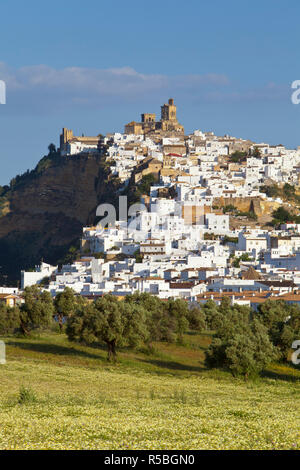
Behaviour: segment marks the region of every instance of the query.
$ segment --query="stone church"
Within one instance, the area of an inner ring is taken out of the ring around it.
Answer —
[[[141,115],[141,122],[137,122],[133,121],[125,125],[125,134],[172,134],[176,133],[177,134],[184,135],[184,127],[178,123],[177,116],[177,108],[172,98],[169,98],[168,104],[164,104],[161,108],[161,120],[156,122],[156,115],[153,113],[145,113]]]

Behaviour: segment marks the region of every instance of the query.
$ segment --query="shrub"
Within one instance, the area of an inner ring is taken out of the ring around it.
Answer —
[[[119,345],[127,345],[130,347],[136,347],[140,342],[147,341],[148,337],[148,332],[146,326],[146,313],[143,308],[132,303],[119,302],[116,297],[110,295],[106,295],[102,298],[97,300],[91,304],[79,307],[76,313],[68,318],[67,326],[66,330],[69,340],[78,340],[90,344],[99,341],[106,343],[108,352],[108,360],[116,360],[116,350]]]
[[[295,216],[288,211],[288,210],[283,207],[279,207],[279,208],[272,212],[273,221],[272,219],[273,226],[274,225],[276,225],[290,221],[294,221],[295,217]]]
[[[20,311],[18,307],[11,308],[4,306],[6,305],[1,305],[0,308],[0,335],[4,335],[11,334],[15,333],[20,327]]]
[[[205,314],[203,310],[197,307],[193,307],[189,309],[187,313],[187,317],[189,324],[190,329],[200,332],[206,329],[206,318]]]
[[[256,319],[252,320],[250,316],[237,309],[233,308],[231,313],[224,317],[222,326],[217,331],[207,352],[205,361],[207,366],[227,369],[231,371],[234,376],[242,375],[246,378],[256,375],[262,371],[270,362],[277,358],[276,351],[269,338],[267,328]]]
[[[269,300],[259,306],[257,313],[258,318],[265,326],[268,330],[268,333],[271,341],[276,348],[280,359],[283,360],[287,360],[291,345],[295,339],[299,339],[300,335],[300,307],[295,304],[288,304],[281,300]]]
[[[27,388],[23,386],[21,386],[19,392],[18,403],[21,404],[26,404],[33,403],[37,401],[37,398],[35,393],[31,388]]]
[[[25,303],[21,306],[20,311],[20,325],[21,329],[24,334],[28,334],[32,329],[41,328],[46,328],[50,326],[53,320],[54,311],[54,307],[52,298],[49,292],[43,292],[35,285],[30,287],[26,287],[24,291],[24,297]]]
[[[57,294],[55,299],[54,304],[56,310],[60,331],[63,327],[63,321],[64,317],[67,317],[73,314],[76,308],[77,303],[77,299],[76,299],[74,290],[68,287],[67,286],[63,292]]]
[[[180,299],[175,300],[170,299],[166,302],[161,300],[157,297],[146,293],[136,293],[133,295],[126,297],[125,302],[133,303],[141,306],[146,311],[146,324],[149,334],[148,338],[150,343],[153,341],[168,341],[166,342],[182,341],[183,333],[188,329],[189,325],[188,317],[189,313],[188,306],[186,302]]]

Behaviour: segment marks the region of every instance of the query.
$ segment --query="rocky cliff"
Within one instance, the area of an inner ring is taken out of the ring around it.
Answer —
[[[245,213],[250,212],[255,213],[258,218],[269,214],[269,220],[273,219],[271,215],[273,211],[277,209],[281,205],[275,201],[268,201],[260,197],[230,197],[228,198],[220,197],[214,199],[214,204],[219,207],[222,208],[229,205],[234,207],[238,210]]]
[[[118,181],[111,179],[103,158],[99,155],[90,155],[66,157],[56,155],[44,157],[36,169],[18,178],[7,192],[2,202],[3,209],[0,218],[0,284],[7,280],[3,275],[8,275],[7,283],[15,283],[20,277],[20,270],[31,268],[43,259],[47,262],[55,264],[61,260],[72,244],[77,244],[82,232],[83,225],[94,223],[97,205],[103,202],[114,202],[118,186]]]

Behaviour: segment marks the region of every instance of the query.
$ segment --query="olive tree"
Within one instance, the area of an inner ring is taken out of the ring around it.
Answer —
[[[80,307],[75,314],[68,318],[67,327],[67,334],[69,339],[83,341],[91,344],[99,341],[106,343],[108,352],[108,361],[116,360],[116,350],[118,346],[125,345],[132,347],[136,346],[142,342],[147,341],[149,334],[146,324],[146,311],[140,306],[129,303],[120,302],[114,297],[110,295],[105,296],[88,305]]]
[[[21,330],[24,334],[28,334],[32,329],[41,328],[46,328],[50,326],[53,319],[54,311],[54,307],[52,298],[49,292],[41,290],[38,286],[34,285],[35,286],[26,287],[24,291],[24,302],[20,309],[20,324]]]
[[[203,309],[200,308],[196,306],[192,306],[188,311],[187,319],[188,319],[190,329],[199,332],[201,332],[206,329],[206,316]]]
[[[71,315],[76,311],[77,301],[74,290],[68,287],[66,287],[63,292],[57,294],[55,298],[54,303],[55,308],[58,319],[58,323],[61,331],[63,327],[63,321],[64,317],[67,317]]]
[[[1,303],[0,308],[0,335],[5,335],[14,333],[20,329],[20,311],[18,306],[11,308]]]
[[[300,338],[300,307],[295,304],[288,304],[281,300],[269,300],[258,307],[257,315],[261,322],[265,325],[268,330],[269,336],[271,341],[277,349],[280,360],[287,360],[293,341]]]
[[[252,319],[243,312],[233,309],[231,313],[226,316],[221,327],[216,332],[209,348],[206,353],[206,357],[205,361],[207,366],[227,369],[231,371],[233,375],[242,375],[247,378],[260,372],[271,362],[277,358],[276,351],[269,338],[267,328],[256,319]]]
[[[126,297],[125,302],[140,306],[145,310],[146,316],[146,324],[149,334],[149,345],[153,341],[165,341],[170,342],[182,340],[183,333],[188,329],[189,325],[188,317],[189,317],[188,303],[181,299],[170,299],[167,301],[163,301],[157,297],[147,293],[136,293]]]

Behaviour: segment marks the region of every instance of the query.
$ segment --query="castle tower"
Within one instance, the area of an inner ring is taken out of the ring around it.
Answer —
[[[145,134],[143,135],[154,133],[159,134],[159,132],[165,132],[170,133],[174,132],[178,135],[177,133],[184,134],[184,127],[178,123],[177,118],[177,108],[174,103],[174,99],[170,98],[168,101],[168,104],[164,104],[161,108],[161,120],[156,123],[156,115],[153,113],[145,113],[141,115],[141,122],[139,123],[133,121],[125,125],[125,134]]]
[[[141,115],[141,122],[144,123],[155,123],[156,119],[156,117],[155,113],[145,113]]]
[[[175,105],[174,106],[174,101],[171,97],[168,101],[168,104],[163,104],[165,105],[161,106],[161,120],[164,121],[170,121],[177,122],[177,116],[176,118],[177,109]]]
[[[62,133],[60,136],[60,149],[63,150],[66,143],[67,143],[74,137],[73,135],[73,131],[66,128],[64,128],[62,129]]]

